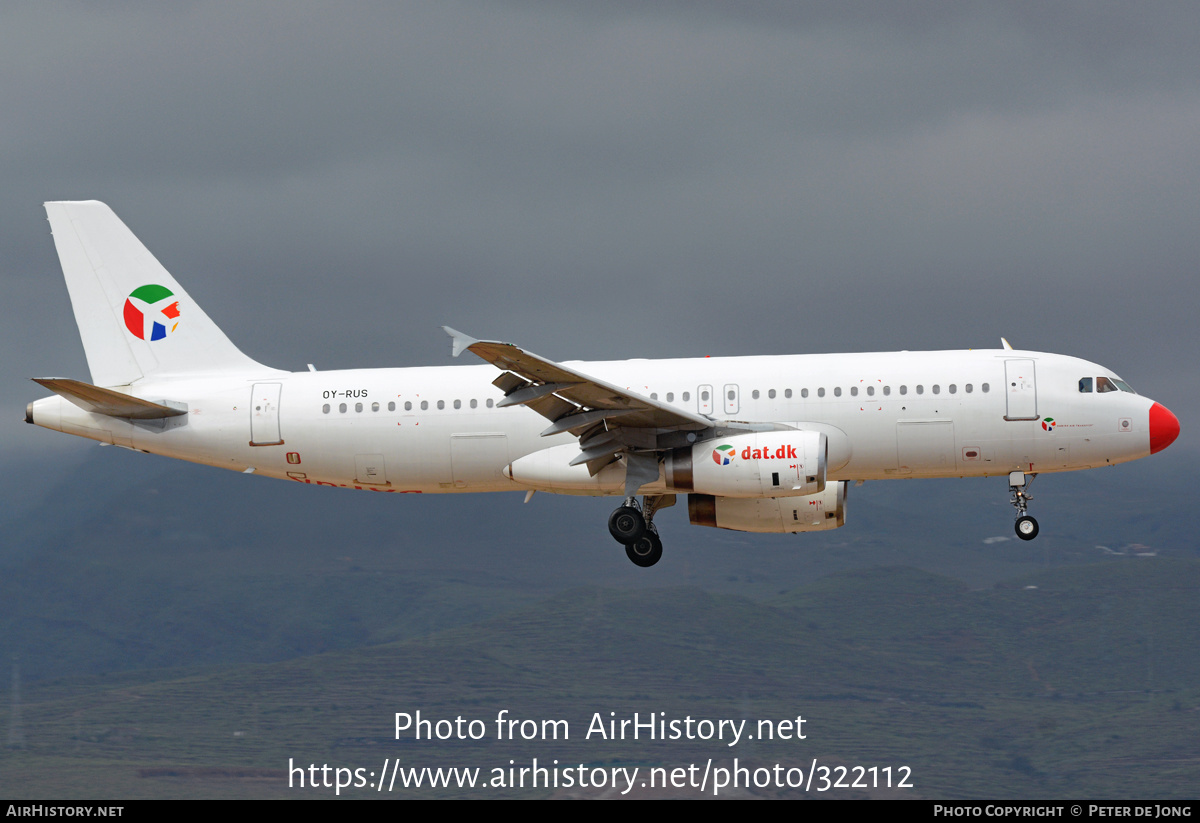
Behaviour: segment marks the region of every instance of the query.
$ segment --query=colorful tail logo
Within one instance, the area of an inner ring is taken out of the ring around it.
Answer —
[[[156,284],[140,286],[130,294],[125,303],[123,316],[127,328],[137,339],[153,341],[161,340],[178,328],[180,313],[178,300],[167,302],[174,295],[168,288]]]

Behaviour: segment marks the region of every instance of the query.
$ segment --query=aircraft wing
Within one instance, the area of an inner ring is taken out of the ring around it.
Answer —
[[[507,373],[493,382],[506,394],[499,406],[526,405],[556,423],[546,434],[575,430],[601,420],[613,420],[623,427],[683,430],[701,430],[713,426],[713,420],[648,398],[504,342],[476,340],[447,327],[443,327],[453,339],[454,356],[467,349]]]
[[[714,426],[713,419],[676,408],[607,382],[504,342],[477,340],[448,327],[442,327],[452,338],[454,356],[470,351],[504,372],[492,383],[506,393],[498,406],[525,405],[552,421],[542,436],[568,432],[580,438],[581,453],[571,464],[586,463],[593,474],[615,459],[618,453],[633,450],[653,452],[658,450],[656,435],[665,431],[700,431]]]

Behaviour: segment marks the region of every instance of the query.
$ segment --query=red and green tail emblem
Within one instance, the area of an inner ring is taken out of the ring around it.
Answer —
[[[142,340],[154,341],[161,340],[178,328],[180,313],[178,300],[171,300],[174,293],[162,285],[150,284],[139,287],[130,294],[125,303],[123,313],[125,324],[130,333]]]

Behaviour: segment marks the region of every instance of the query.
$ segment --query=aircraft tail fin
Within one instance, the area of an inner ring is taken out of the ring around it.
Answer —
[[[106,204],[96,201],[47,202],[45,206],[93,381],[98,386],[124,386],[149,375],[261,370],[265,367],[241,353]]]

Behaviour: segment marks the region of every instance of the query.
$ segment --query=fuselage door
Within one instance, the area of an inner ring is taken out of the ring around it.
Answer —
[[[724,411],[726,415],[736,414],[739,410],[739,392],[737,384],[728,384],[723,387],[724,405]]]
[[[355,458],[356,462],[356,483],[367,485],[388,485],[387,481],[384,458],[382,454],[357,454]]]
[[[1006,360],[1005,364],[1006,382],[1006,396],[1007,402],[1005,420],[1033,420],[1038,418],[1034,360]]]
[[[507,482],[503,472],[512,459],[509,454],[506,434],[499,432],[452,434],[450,438],[452,480],[455,488],[485,487],[495,487]]]
[[[278,383],[258,383],[253,385],[250,410],[251,420],[251,446],[266,446],[283,444],[280,427],[279,414],[279,406],[282,384]]]
[[[935,472],[941,474],[954,471],[956,467],[955,438],[953,420],[924,420],[920,421],[898,421],[896,429],[898,474]]]

